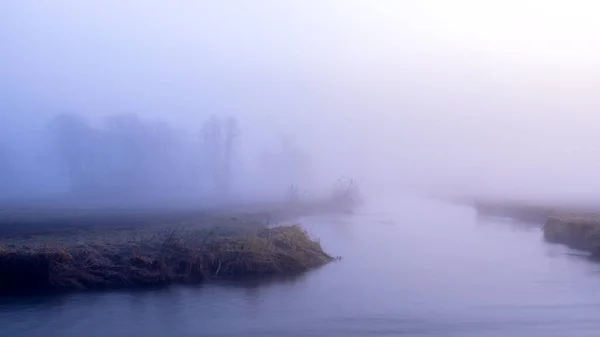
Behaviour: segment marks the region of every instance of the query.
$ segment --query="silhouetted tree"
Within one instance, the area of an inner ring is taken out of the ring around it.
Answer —
[[[9,153],[8,149],[4,146],[0,146],[0,198],[10,196],[14,191],[16,187],[15,180],[17,179],[16,172]]]
[[[224,151],[222,166],[222,173],[221,178],[219,183],[226,194],[230,192],[231,185],[233,177],[233,162],[236,156],[236,148],[238,139],[240,132],[235,119],[230,117],[225,122],[224,147],[223,151]]]
[[[232,184],[233,168],[239,132],[235,118],[221,119],[213,117],[206,122],[202,131],[203,156],[197,156],[198,140],[189,137],[183,132],[173,129],[165,121],[146,121],[133,114],[121,114],[108,116],[103,123],[94,128],[77,115],[60,115],[53,119],[49,126],[57,150],[58,156],[70,180],[72,192],[78,195],[84,195],[103,200],[144,200],[174,196],[184,198],[201,193],[201,175],[210,180],[219,193],[228,193]]]
[[[109,189],[122,195],[137,195],[143,192],[144,186],[147,179],[147,172],[150,167],[149,158],[151,155],[146,148],[145,126],[138,116],[133,114],[120,114],[107,117],[105,121],[105,129],[102,135],[102,142],[103,146],[99,149],[103,154],[99,156],[104,158],[107,165],[108,181],[111,185]]]
[[[119,189],[126,194],[142,195],[148,197],[163,196],[173,193],[188,195],[198,188],[197,180],[197,163],[191,158],[198,158],[190,154],[193,148],[192,139],[187,138],[173,129],[164,121],[144,121],[133,115],[117,115],[110,118],[107,122],[107,128],[105,132],[105,143],[110,144],[109,159],[112,181],[116,184],[115,189]]]
[[[62,114],[54,118],[49,126],[53,136],[61,160],[65,166],[71,183],[72,190],[79,192],[83,191],[91,182],[90,173],[94,167],[92,162],[93,152],[94,131],[83,119],[76,115],[70,114]]]
[[[240,133],[237,125],[237,121],[233,118],[221,119],[215,116],[211,116],[204,124],[201,131],[203,144],[203,162],[208,171],[209,176],[220,193],[225,194],[229,193],[233,177],[232,167],[236,154],[236,149],[238,138]]]
[[[353,179],[342,177],[338,179],[333,187],[331,195],[331,200],[334,206],[343,209],[347,211],[352,211],[363,203],[363,201],[357,182]]]

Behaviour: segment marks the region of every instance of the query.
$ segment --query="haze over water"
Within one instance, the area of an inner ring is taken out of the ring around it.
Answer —
[[[583,202],[597,206],[600,199],[600,149],[598,85],[600,81],[600,5],[592,1],[511,0],[501,1],[459,0],[330,0],[132,1],[8,0],[0,2],[0,206],[65,206],[133,208],[197,208],[281,200],[294,184],[301,198],[322,196],[340,176],[356,179],[368,205],[355,216],[310,217],[300,220],[310,232],[320,237],[325,250],[344,259],[295,278],[272,282],[218,283],[143,292],[86,293],[54,298],[0,301],[0,335],[13,336],[398,336],[596,336],[599,329],[600,266],[561,247],[544,243],[538,227],[475,218],[473,210],[427,200],[380,196],[397,194],[505,197],[529,200]],[[218,118],[211,128],[204,128],[212,115]],[[211,143],[211,134],[227,135]]]
[[[563,247],[542,242],[539,228],[500,220],[478,220],[473,210],[420,199],[396,198],[373,205],[356,216],[317,217],[301,219],[307,229],[319,236],[327,252],[342,256],[342,260],[296,278],[235,284],[208,284],[196,287],[174,287],[167,290],[92,294],[86,293],[54,298],[2,301],[0,308],[0,336],[133,336],[350,336],[564,336],[595,336],[600,328],[597,318],[600,302],[594,295],[600,291],[600,265],[573,254]]]

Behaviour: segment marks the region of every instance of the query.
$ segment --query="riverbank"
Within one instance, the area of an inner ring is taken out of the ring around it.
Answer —
[[[555,215],[548,218],[543,227],[544,240],[550,242],[563,244],[571,248],[588,252],[594,256],[600,256],[600,215],[588,216],[567,216]]]
[[[228,211],[218,210],[207,212],[180,211],[70,210],[13,210],[0,212],[0,293],[23,294],[80,290],[131,288],[165,286],[178,283],[187,284],[200,283],[209,279],[231,279],[265,275],[299,273],[326,264],[334,259],[322,249],[320,244],[298,225],[272,226],[283,219],[317,212],[316,208],[305,205],[287,206],[260,211],[254,208]]]
[[[539,224],[542,230],[544,239],[548,242],[563,244],[571,248],[587,252],[594,256],[600,256],[600,207],[587,203],[549,203],[508,200],[472,199],[471,204],[475,209],[478,216],[490,216],[511,218],[523,222]]]
[[[505,217],[529,223],[542,223],[550,216],[559,212],[561,208],[554,205],[539,204],[513,200],[474,200],[473,205],[479,216]]]

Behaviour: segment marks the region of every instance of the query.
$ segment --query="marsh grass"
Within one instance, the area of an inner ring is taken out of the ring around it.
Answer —
[[[346,211],[356,206],[358,191],[354,182],[339,182],[338,193],[325,200],[276,205],[253,205],[231,209],[205,211],[183,210],[75,210],[52,208],[26,209],[0,209],[0,293],[21,294],[76,290],[132,288],[165,286],[176,283],[200,283],[210,279],[236,279],[296,274],[325,264],[335,259],[323,251],[319,241],[311,237],[298,225],[271,227],[287,219],[316,214]]]
[[[550,216],[543,227],[545,241],[564,244],[571,248],[582,250],[600,257],[600,216]]]
[[[269,228],[254,224],[249,226],[238,220],[227,219],[227,225],[209,227],[203,226],[182,226],[167,228],[144,229],[133,232],[124,230],[79,232],[58,236],[43,235],[18,239],[14,237],[0,241],[0,293],[24,293],[96,289],[114,289],[130,287],[161,286],[177,283],[199,283],[211,278],[230,279],[264,275],[299,273],[330,262],[333,258],[324,252],[318,240],[314,240],[298,225]]]
[[[478,215],[486,216],[487,215],[509,217],[524,222],[539,224],[542,228],[544,239],[548,242],[563,244],[571,248],[584,251],[600,257],[600,211],[596,205],[584,204],[562,203],[548,204],[506,200],[476,200],[474,205]]]

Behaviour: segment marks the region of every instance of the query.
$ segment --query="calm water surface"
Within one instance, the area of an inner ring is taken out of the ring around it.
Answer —
[[[600,266],[559,246],[543,243],[539,229],[499,220],[477,220],[473,210],[429,201],[404,199],[377,203],[358,215],[342,217],[314,217],[301,220],[307,229],[320,238],[325,248],[333,254],[343,256],[342,260],[298,277],[241,284],[211,284],[195,287],[178,287],[159,291],[80,294],[60,297],[0,301],[0,336],[112,336],[399,336],[600,336]]]

